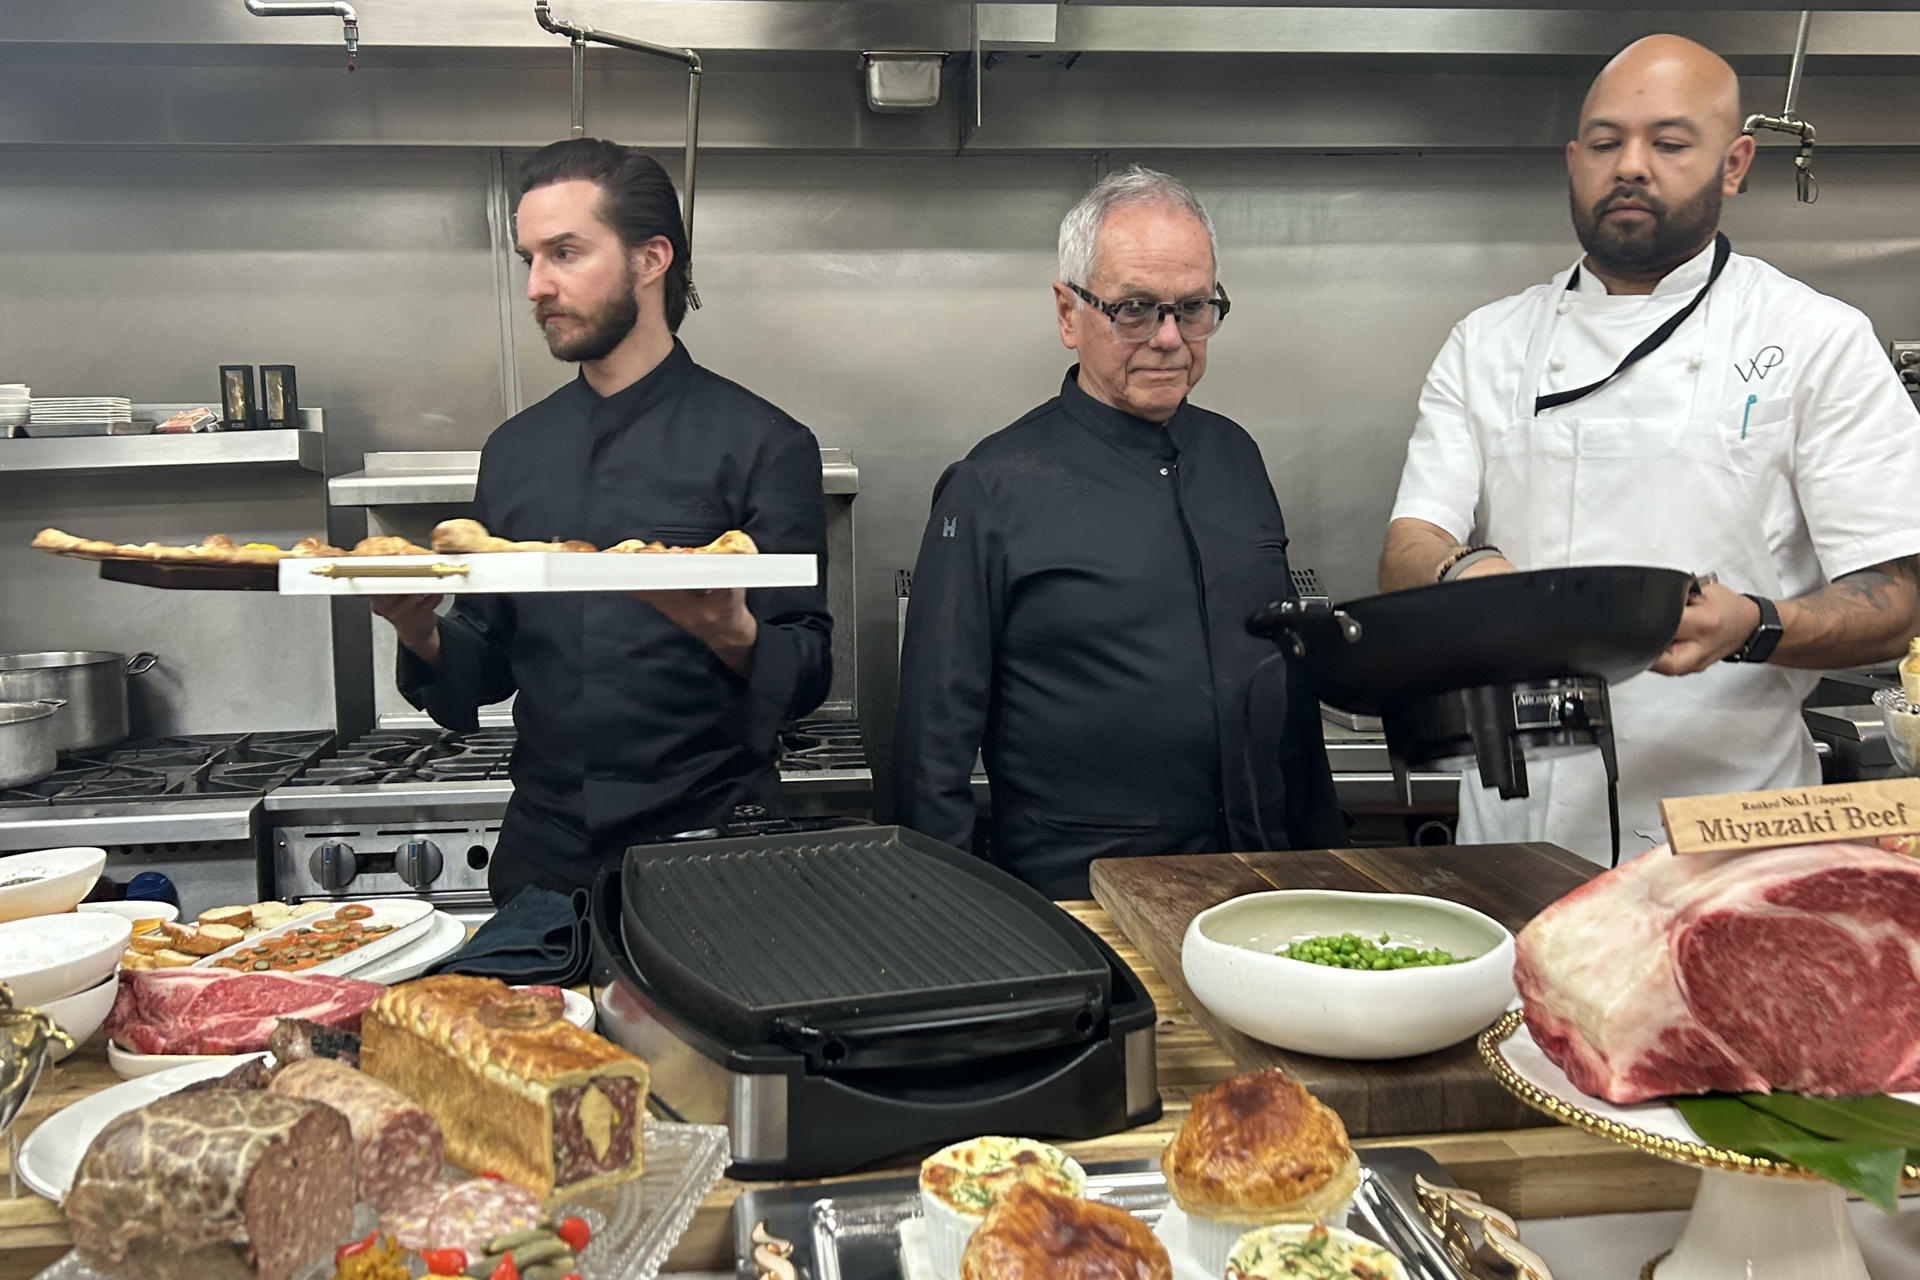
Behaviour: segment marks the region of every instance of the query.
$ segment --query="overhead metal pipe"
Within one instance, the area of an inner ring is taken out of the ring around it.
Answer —
[[[693,231],[700,94],[702,67],[701,58],[694,50],[667,46],[637,38],[601,31],[589,26],[553,18],[549,0],[535,0],[535,17],[542,28],[573,41],[574,57],[574,100],[573,137],[584,136],[584,90],[583,53],[585,42],[596,42],[677,61],[688,67],[688,88],[683,175],[683,220],[690,255]],[[689,306],[696,309],[700,305],[697,292],[689,281]]]
[[[358,14],[352,5],[342,0],[320,3],[308,3],[301,0],[243,0],[248,13],[265,17],[328,16],[340,19],[343,25],[343,37],[348,57],[347,68],[350,72],[354,70],[359,40]]]
[[[1790,134],[1801,140],[1794,162],[1797,200],[1804,203],[1817,202],[1820,187],[1811,170],[1811,160],[1816,138],[1815,126],[1800,117],[1797,108],[1809,38],[1811,10],[1803,10],[1800,14],[1783,109],[1779,116],[1770,116],[1760,113],[1749,115],[1743,124],[1743,133],[1752,136],[1762,129]]]

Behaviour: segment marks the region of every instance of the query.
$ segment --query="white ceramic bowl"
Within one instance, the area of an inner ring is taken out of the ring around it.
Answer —
[[[179,908],[173,904],[156,900],[129,899],[125,900],[90,902],[81,902],[76,908],[79,912],[115,915],[130,921],[153,919],[171,922],[179,918]]]
[[[1247,1224],[1212,1220],[1195,1215],[1183,1213],[1186,1246],[1190,1255],[1211,1276],[1222,1276],[1238,1242],[1250,1232],[1261,1229]],[[1335,1211],[1319,1219],[1328,1226],[1344,1228],[1349,1220],[1352,1202],[1350,1198]],[[1313,1224],[1277,1224],[1297,1227],[1304,1231]],[[1172,1211],[1181,1212],[1175,1205]]]
[[[90,847],[69,847],[0,855],[0,922],[63,913],[74,907],[95,884],[106,862],[105,849]]]
[[[1313,890],[1285,890],[1237,897],[1196,915],[1183,939],[1182,970],[1192,992],[1207,1008],[1244,1034],[1281,1048],[1338,1059],[1389,1059],[1431,1052],[1465,1040],[1495,1021],[1513,1000],[1513,935],[1492,918],[1463,905],[1433,897]],[[1273,953],[1299,939],[1348,932],[1375,939],[1385,931],[1393,944],[1440,948],[1472,959],[1449,965],[1380,971],[1347,970],[1284,958]]]
[[[971,1214],[954,1208],[938,1197],[928,1192],[923,1186],[919,1192],[925,1223],[926,1246],[935,1280],[958,1280],[962,1256],[974,1232],[984,1220],[986,1214]],[[1084,1194],[1087,1176],[1081,1166],[1070,1157],[1063,1157],[1064,1169],[1076,1196]],[[944,1149],[928,1162],[956,1146],[969,1145],[963,1142]]]
[[[115,973],[94,987],[63,998],[42,1003],[39,1008],[54,1019],[55,1024],[72,1039],[76,1048],[90,1040],[100,1029],[113,1006],[119,984]],[[55,1043],[50,1060],[57,1062],[65,1058],[70,1051]]]
[[[1379,1258],[1386,1272],[1385,1280],[1408,1280],[1403,1264],[1392,1253],[1373,1241],[1339,1227],[1328,1226],[1328,1234],[1333,1240],[1352,1246],[1363,1247]],[[1303,1239],[1313,1228],[1313,1224],[1285,1224],[1258,1228],[1240,1237],[1250,1248],[1265,1243],[1276,1244],[1296,1242]],[[1241,1248],[1236,1244],[1230,1255],[1239,1253]]]
[[[116,972],[131,934],[131,921],[112,915],[76,912],[0,923],[0,980],[11,988],[16,1006],[37,1006],[91,989]]]

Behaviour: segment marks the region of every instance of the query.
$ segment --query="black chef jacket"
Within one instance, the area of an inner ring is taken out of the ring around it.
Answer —
[[[815,709],[829,688],[831,620],[825,602],[825,514],[818,447],[811,432],[771,404],[699,365],[677,340],[670,355],[641,381],[602,399],[581,376],[502,425],[484,445],[472,514],[493,533],[514,540],[584,539],[604,548],[630,538],[702,546],[730,528],[744,529],[764,552],[818,554],[822,586],[747,592],[759,628],[749,677],[736,676],[709,648],[649,605],[622,593],[463,596],[440,621],[441,665],[438,675],[402,646],[399,685],[407,698],[449,729],[474,729],[478,707],[515,693],[516,745],[509,768],[515,788],[489,875],[490,892],[501,903],[528,882],[563,890],[589,883],[601,860],[637,841],[711,825],[736,803],[774,800],[778,725]]]
[[[1301,666],[1277,661],[1260,671],[1254,690],[1251,741],[1245,709],[1249,676],[1276,648],[1247,634],[1243,621],[1256,606],[1292,593],[1282,516],[1256,443],[1232,420],[1185,403],[1164,426],[1104,405],[1079,388],[1075,368],[1057,397],[983,442],[942,476],[914,574],[903,656],[896,750],[897,809],[902,824],[966,848],[975,818],[968,776],[981,749],[991,778],[996,858],[1055,899],[1087,896],[1089,861],[1108,856],[1345,845],[1345,826],[1335,804],[1316,700]]]

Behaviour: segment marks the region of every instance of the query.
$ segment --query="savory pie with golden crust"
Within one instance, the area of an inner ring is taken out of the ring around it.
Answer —
[[[1162,1168],[1171,1197],[1185,1213],[1217,1222],[1262,1225],[1281,1222],[1309,1222],[1335,1214],[1355,1194],[1359,1168],[1340,1117],[1314,1097],[1296,1079],[1272,1068],[1227,1079],[1195,1097],[1187,1119],[1162,1154]]]
[[[1167,1250],[1144,1223],[1117,1207],[1020,1184],[998,1199],[972,1236],[960,1260],[960,1280],[1172,1280],[1172,1266]]]

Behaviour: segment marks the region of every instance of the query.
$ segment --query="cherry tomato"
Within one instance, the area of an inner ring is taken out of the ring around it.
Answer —
[[[555,1233],[576,1254],[585,1250],[591,1238],[591,1229],[584,1220],[576,1216],[563,1219],[555,1229]]]
[[[510,1253],[504,1257],[494,1271],[489,1275],[488,1280],[520,1280],[520,1275]]]
[[[336,1266],[346,1259],[369,1249],[373,1246],[378,1233],[377,1228],[362,1239],[341,1246],[334,1255],[334,1261]]]
[[[460,1275],[465,1272],[468,1260],[464,1251],[455,1248],[421,1250],[421,1257],[431,1275],[453,1276]]]

